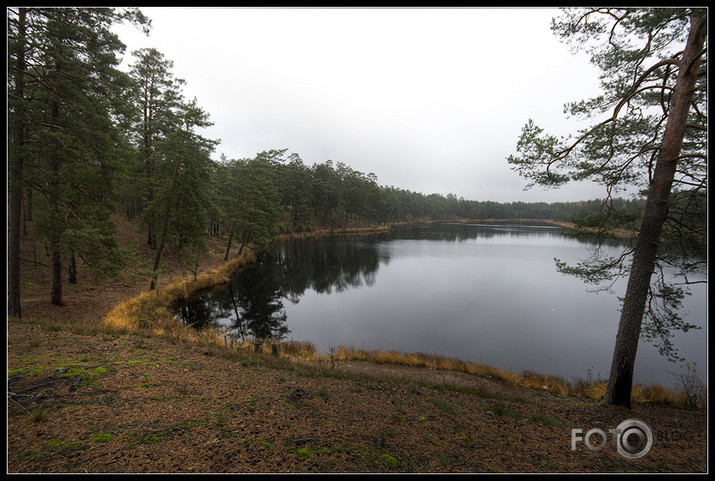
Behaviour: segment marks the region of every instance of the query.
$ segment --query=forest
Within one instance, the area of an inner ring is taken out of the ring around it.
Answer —
[[[305,162],[299,155],[284,148],[268,149],[251,158],[231,159],[222,154],[215,160],[220,140],[205,137],[204,129],[211,125],[210,114],[200,107],[198,99],[185,99],[183,92],[184,80],[174,77],[172,61],[151,47],[132,52],[129,70],[118,68],[125,46],[111,30],[112,24],[126,21],[148,30],[150,21],[137,9],[85,8],[8,8],[8,313],[20,317],[19,297],[20,269],[19,244],[31,220],[36,241],[45,246],[52,272],[51,303],[62,305],[62,282],[76,282],[74,265],[80,261],[109,275],[120,271],[128,252],[117,241],[111,215],[118,211],[137,222],[155,255],[151,263],[152,289],[156,284],[163,254],[167,248],[194,256],[203,249],[209,236],[227,236],[226,259],[233,244],[238,251],[248,244],[258,249],[269,247],[279,234],[425,220],[490,219],[547,219],[571,221],[599,213],[604,205],[604,200],[560,203],[503,203],[469,200],[450,194],[425,194],[379,184],[376,174],[360,172],[339,161]],[[636,228],[644,201],[608,198],[608,206],[623,227]]]

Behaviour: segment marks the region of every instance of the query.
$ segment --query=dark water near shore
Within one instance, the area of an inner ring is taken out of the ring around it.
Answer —
[[[562,229],[550,226],[501,224],[483,225],[443,224],[393,228],[389,233],[360,236],[341,236],[284,242],[256,265],[241,272],[227,288],[209,294],[181,309],[181,319],[199,328],[209,325],[224,325],[251,337],[309,340],[322,352],[328,353],[330,348],[345,344],[362,349],[377,349],[434,354],[523,371],[527,370],[558,375],[568,380],[575,378],[607,378],[620,312],[618,297],[625,294],[625,280],[617,282],[612,293],[588,293],[589,286],[576,278],[556,272],[554,257],[573,264],[587,257],[593,244],[561,235]],[[673,342],[686,362],[697,362],[699,372],[705,375],[707,344],[706,313],[707,304],[706,285],[694,285],[681,310],[686,321],[704,328],[677,334]],[[671,384],[672,372],[681,372],[681,363],[667,362],[650,343],[640,342],[635,373],[635,382]],[[616,243],[601,248],[611,256],[621,252]]]

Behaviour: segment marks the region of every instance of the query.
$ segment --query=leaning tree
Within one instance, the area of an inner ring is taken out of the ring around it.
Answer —
[[[605,185],[606,193],[601,214],[579,223],[581,229],[603,237],[627,220],[612,205],[613,194],[637,188],[646,200],[641,217],[637,221],[637,234],[619,257],[609,257],[596,250],[593,256],[573,267],[556,261],[561,272],[578,275],[588,282],[604,285],[620,277],[628,277],[605,399],[608,404],[630,407],[633,373],[638,343],[642,334],[672,360],[678,357],[670,339],[673,332],[695,327],[684,322],[678,311],[689,284],[694,282],[692,273],[706,270],[707,122],[706,96],[707,92],[707,10],[699,8],[574,8],[563,10],[563,16],[552,21],[552,30],[575,49],[588,51],[592,63],[601,69],[601,94],[594,98],[567,104],[565,111],[591,124],[573,136],[548,135],[531,120],[525,125],[517,144],[517,154],[507,158],[513,169],[531,181],[529,185],[556,187],[570,181],[591,180]],[[677,283],[664,273],[675,270]]]

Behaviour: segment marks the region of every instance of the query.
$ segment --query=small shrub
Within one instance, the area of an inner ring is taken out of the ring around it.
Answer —
[[[397,469],[399,465],[399,462],[392,456],[388,454],[385,453],[378,456],[377,461],[388,465],[390,469]]]
[[[239,365],[243,366],[244,367],[248,367],[257,365],[260,363],[258,359],[253,358],[250,358],[239,361]]]
[[[334,396],[323,387],[321,387],[315,391],[315,394],[325,400],[331,399]]]
[[[399,423],[403,423],[405,420],[404,416],[397,412],[392,412],[389,417],[392,422]]]
[[[450,404],[442,400],[438,399],[433,399],[432,402],[439,410],[448,414],[457,415],[458,413],[456,409]]]
[[[79,441],[73,441],[66,443],[62,446],[63,449],[72,450],[80,450],[85,448],[85,441],[81,440],[77,440]]]
[[[295,451],[298,456],[308,458],[316,454],[324,454],[329,453],[335,450],[343,450],[340,448],[332,449],[328,447],[322,447],[314,449],[299,448]]]
[[[221,427],[225,427],[226,426],[228,422],[228,418],[224,415],[220,414],[216,416],[216,422],[217,426]]]
[[[62,445],[62,441],[60,439],[54,438],[55,439],[51,439],[46,442],[46,446],[50,448],[56,448],[61,446]]]
[[[548,425],[557,426],[561,424],[559,420],[554,417],[541,413],[535,413],[528,416],[527,419],[532,422],[534,422],[543,425]]]
[[[257,444],[261,446],[267,450],[272,452],[273,451],[273,447],[271,443],[266,441],[260,440],[259,441],[258,439]]]
[[[698,373],[696,363],[691,364],[686,362],[685,367],[685,371],[678,374],[671,373],[675,383],[682,393],[681,398],[682,406],[688,409],[694,409],[704,402],[707,390],[704,382]]]
[[[30,415],[33,422],[42,422],[48,420],[48,415],[43,406],[40,405],[36,406],[30,411]]]
[[[97,442],[108,442],[114,439],[111,433],[97,433],[92,436],[94,441]]]
[[[522,415],[507,406],[500,404],[496,404],[491,407],[487,409],[497,415],[503,416],[518,417]]]
[[[165,437],[152,433],[148,433],[143,436],[142,441],[146,444],[151,444],[158,443],[164,441]]]

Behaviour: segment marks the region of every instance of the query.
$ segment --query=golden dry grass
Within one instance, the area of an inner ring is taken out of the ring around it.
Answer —
[[[361,350],[348,346],[340,346],[332,351],[331,359],[335,361],[347,361],[352,360],[378,363],[403,365],[461,372],[473,375],[497,379],[515,387],[537,390],[543,390],[563,396],[574,395],[587,398],[595,402],[601,401],[605,395],[607,383],[600,381],[589,383],[582,380],[572,383],[556,376],[526,371],[520,374],[510,369],[502,369],[492,366],[439,356],[420,353],[402,353],[395,351]],[[684,394],[675,388],[667,388],[659,384],[654,384],[647,386],[635,385],[632,390],[632,401],[640,403],[656,403],[677,406],[684,405]],[[316,357],[314,351],[310,355]]]
[[[167,334],[177,335],[180,326],[175,320],[170,307],[178,302],[184,301],[211,289],[229,282],[233,275],[245,266],[254,261],[254,254],[247,248],[242,255],[222,264],[211,272],[203,274],[143,293],[119,304],[103,317],[103,323],[107,326],[120,329],[124,328],[135,329],[149,329],[160,335]]]

